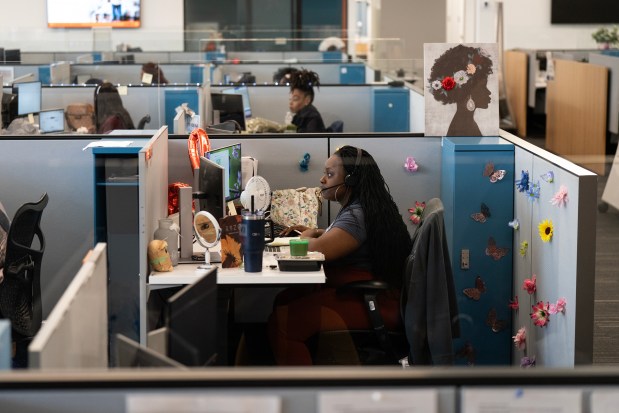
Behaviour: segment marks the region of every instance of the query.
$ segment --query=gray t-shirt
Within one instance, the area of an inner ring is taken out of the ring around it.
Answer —
[[[371,270],[370,253],[367,242],[367,235],[365,226],[364,213],[360,203],[357,201],[354,202],[342,209],[330,226],[326,230],[327,233],[331,228],[339,228],[345,231],[355,238],[359,243],[359,248],[346,256],[329,263],[329,265],[341,267],[342,266],[347,266],[358,269]]]

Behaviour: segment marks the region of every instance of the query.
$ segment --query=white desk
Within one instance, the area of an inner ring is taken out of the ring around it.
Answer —
[[[305,272],[297,271],[280,271],[277,266],[277,262],[272,253],[265,253],[263,261],[263,271],[259,273],[255,273],[245,272],[243,268],[221,268],[219,264],[213,264],[218,266],[217,281],[217,285],[242,285],[249,286],[285,284],[324,284],[326,279],[323,267],[318,271],[309,271]],[[151,289],[162,288],[187,284],[191,284],[205,274],[207,270],[198,269],[200,263],[179,264],[170,272],[152,272],[149,278],[148,284]]]

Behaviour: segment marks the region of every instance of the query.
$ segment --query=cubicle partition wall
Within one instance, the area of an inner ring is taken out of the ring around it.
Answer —
[[[99,242],[84,260],[82,265],[38,332],[28,348],[28,368],[44,370],[89,368],[94,369],[104,369],[108,367],[108,324],[107,303],[108,299],[107,288],[108,274],[106,245]]]
[[[576,212],[569,212],[569,225],[558,218],[555,237],[549,245],[533,241],[538,220],[547,218],[545,210],[539,209],[527,224],[518,204],[514,205],[523,226],[514,241],[515,249],[523,239],[526,225],[530,228],[528,256],[531,260],[531,268],[523,267],[524,258],[514,253],[515,274],[514,291],[519,291],[521,305],[520,316],[525,320],[529,310],[520,283],[534,272],[539,272],[540,299],[554,301],[565,295],[568,301],[565,316],[557,315],[552,318],[550,328],[539,329],[540,336],[554,347],[548,348],[546,342],[535,343],[535,352],[539,360],[547,365],[562,366],[580,363],[592,354],[589,348],[577,340],[590,340],[591,334],[582,333],[591,327],[593,302],[592,295],[595,225],[593,214],[595,202],[594,185],[583,184],[581,179],[595,179],[594,175],[570,172],[565,173],[579,176],[578,181],[563,180],[561,170],[572,171],[575,166],[569,162],[556,166],[558,158],[544,150],[533,151],[526,142],[502,131],[501,136],[514,144],[517,152],[522,148],[531,153],[533,167],[524,165],[517,154],[516,171],[527,168],[535,182],[547,166],[538,166],[538,162],[553,162],[556,180],[552,190],[542,188],[542,196],[533,207],[551,206],[560,218],[567,211],[547,203],[560,185],[567,185],[569,193],[568,209],[578,207]],[[91,152],[81,150],[92,140],[100,140],[102,136],[72,136],[67,139],[46,139],[40,136],[0,137],[3,150],[0,156],[0,176],[12,177],[4,181],[0,197],[10,215],[24,202],[36,198],[41,192],[48,192],[51,199],[41,222],[48,246],[42,268],[42,283],[44,314],[48,314],[80,266],[80,260],[93,244],[93,173]],[[265,135],[211,136],[211,143],[215,148],[238,142],[242,142],[242,154],[256,157],[259,161],[258,173],[268,180],[272,189],[317,186],[327,157],[339,146],[349,144],[363,147],[375,157],[404,219],[408,222],[410,208],[417,202],[440,196],[441,164],[441,138],[417,136],[410,134],[305,134]],[[172,136],[168,141],[168,182],[193,183],[188,157],[186,137]],[[325,205],[324,212],[319,225],[326,225],[337,211],[337,205]],[[418,172],[409,172],[403,167],[408,156],[414,157],[419,165]],[[311,154],[309,169],[306,173],[298,167],[305,153]],[[562,261],[545,250],[550,247],[561,251],[561,257],[571,257]],[[144,227],[144,234],[151,236],[154,229]],[[574,355],[570,347],[574,349],[584,354]],[[119,139],[134,139],[131,135]],[[517,202],[523,201],[518,192]],[[524,321],[514,321],[515,326]],[[410,231],[415,227],[409,222]]]
[[[591,364],[593,351],[593,311],[595,275],[597,175],[589,171],[511,135],[503,134],[504,138],[515,144],[515,180],[522,180],[524,172],[528,174],[530,191],[514,189],[514,218],[519,220],[519,228],[513,232],[514,258],[514,295],[518,296],[519,308],[513,312],[514,330],[525,327],[527,336],[526,351],[513,349],[515,365],[523,356],[534,357],[540,365],[562,367]],[[540,302],[555,305],[561,298],[566,300],[565,310],[550,315],[548,324],[543,327],[535,326],[530,316],[534,311],[532,307]],[[553,229],[552,237],[547,241],[542,240],[540,227],[547,220],[551,222]],[[536,293],[529,294],[522,288],[526,279],[530,280],[536,276]]]

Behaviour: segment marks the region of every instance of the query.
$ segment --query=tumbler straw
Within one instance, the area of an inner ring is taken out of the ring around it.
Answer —
[[[254,214],[255,213],[254,208],[254,195],[251,195],[251,214]]]

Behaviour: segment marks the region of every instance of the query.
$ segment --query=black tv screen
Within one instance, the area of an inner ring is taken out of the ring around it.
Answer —
[[[47,13],[48,27],[53,28],[79,28],[102,27],[133,28],[140,28],[141,13],[141,0],[47,0]]]
[[[612,24],[619,23],[619,1],[615,0],[552,0],[551,9],[551,24]]]

